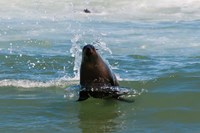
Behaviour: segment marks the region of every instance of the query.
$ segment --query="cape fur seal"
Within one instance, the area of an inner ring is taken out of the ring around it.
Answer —
[[[86,13],[91,13],[91,11],[90,10],[86,8],[87,9],[82,10]]]
[[[80,84],[81,88],[78,101],[82,101],[88,99],[90,96],[96,98],[113,98],[125,101],[120,96],[125,94],[128,92],[120,92],[118,89],[112,89],[120,85],[119,84],[115,75],[97,52],[94,46],[89,44],[85,46],[84,46],[82,50],[82,60],[80,70]]]

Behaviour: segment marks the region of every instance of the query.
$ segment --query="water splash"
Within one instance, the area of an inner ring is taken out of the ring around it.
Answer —
[[[112,54],[112,53],[111,49],[107,46],[106,42],[102,41],[99,37],[96,41],[92,42],[92,46],[93,45],[96,47],[98,47],[96,48],[100,50],[100,53],[102,53],[106,52],[110,54],[111,56]]]
[[[80,87],[79,85],[74,85],[76,86],[71,86],[65,89],[65,91],[64,98],[68,100],[78,100],[79,95]]]
[[[82,56],[81,53],[81,49],[79,41],[82,36],[80,35],[76,35],[71,39],[72,45],[72,46],[70,50],[71,56],[74,57],[74,65],[73,69],[75,77],[73,78],[78,78],[80,74],[81,57]]]
[[[139,91],[137,91],[137,90],[125,87],[115,86],[103,86],[99,87],[92,87],[91,86],[90,91],[95,91],[109,93],[113,92],[116,93],[116,90],[118,94],[122,96],[119,97],[121,97],[128,100],[133,101],[134,101],[135,98],[147,92],[147,90],[143,89],[142,89]],[[79,96],[80,86],[81,85],[73,85],[75,86],[71,86],[65,89],[65,91],[64,98],[68,100],[77,100]],[[81,88],[84,90],[87,88]]]
[[[81,41],[83,37],[84,33],[83,35],[81,34],[77,34],[73,36],[71,40],[72,46],[70,50],[71,56],[74,57],[74,65],[73,69],[75,77],[73,78],[79,78],[80,74],[80,68],[82,56],[82,49],[81,47],[87,44],[91,44],[95,46],[98,50],[98,51],[100,54],[109,53],[107,54],[112,55],[112,51],[111,50],[104,41],[103,41],[99,38],[94,41],[90,43],[83,42]],[[109,64],[108,60],[107,63]]]

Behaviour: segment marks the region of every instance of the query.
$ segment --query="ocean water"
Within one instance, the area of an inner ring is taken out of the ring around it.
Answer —
[[[200,36],[200,2],[196,0],[127,0],[120,1],[114,0],[62,0],[58,1],[54,0],[31,0],[27,1],[23,0],[10,0],[6,1],[0,0],[0,19],[0,115],[0,132],[10,133],[15,132],[25,133],[44,132],[52,133],[57,132],[64,133],[102,133],[163,132],[187,133],[192,132],[196,133],[200,131]],[[83,102],[76,102],[78,97],[79,71],[81,59],[81,48],[88,43],[94,45],[105,60],[110,66],[116,74],[121,86],[129,89],[135,94],[131,97],[136,101],[133,103],[129,103],[117,101],[96,99],[91,98]],[[88,14],[83,12],[84,9],[88,9],[92,12]]]

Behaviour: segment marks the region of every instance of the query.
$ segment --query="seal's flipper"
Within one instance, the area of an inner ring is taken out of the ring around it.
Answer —
[[[80,91],[79,95],[79,99],[76,101],[83,101],[89,98],[89,94],[85,91]]]

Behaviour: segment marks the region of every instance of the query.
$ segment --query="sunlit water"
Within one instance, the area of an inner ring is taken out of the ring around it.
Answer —
[[[52,0],[45,1],[33,0],[28,1],[20,0],[12,0],[8,1],[0,1],[0,105],[0,132],[67,132],[71,133],[108,132],[128,133],[137,132],[200,132],[200,108],[199,103],[200,97],[200,37],[200,2],[196,0],[187,1],[175,0],[150,0],[135,1],[127,0],[122,1],[106,0],[89,0],[85,1],[75,0],[62,0],[58,1]],[[115,73],[120,82],[121,89],[125,88],[131,90],[134,103],[129,103],[112,100],[104,100],[91,98],[83,102],[77,102],[79,87],[79,70],[81,59],[81,50],[84,45],[89,43],[93,44]],[[91,14],[87,14],[82,11],[86,8],[90,10]]]

